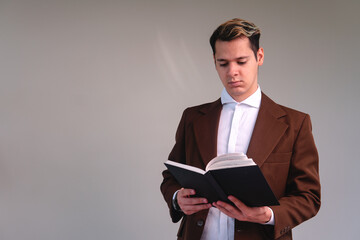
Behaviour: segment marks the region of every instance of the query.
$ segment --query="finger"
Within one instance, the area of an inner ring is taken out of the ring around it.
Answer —
[[[217,201],[219,202],[216,202],[216,207],[220,208],[222,211],[228,215],[230,214],[232,217],[236,215],[241,214],[241,211],[235,207],[227,203],[221,201]]]
[[[178,196],[183,197],[194,195],[195,195],[195,190],[193,189],[185,189],[183,188],[179,190],[178,195]]]
[[[241,201],[237,199],[237,198],[233,196],[229,196],[228,199],[234,203],[237,208],[241,211],[247,211],[249,207],[246,205]]]
[[[205,209],[209,209],[211,206],[211,204],[201,204],[199,205],[188,205],[184,206],[184,208],[182,209],[185,214],[189,215]]]
[[[263,206],[265,207],[249,207],[242,202],[236,198],[232,196],[229,196],[229,200],[231,200],[239,209],[241,211],[242,217],[245,221],[255,222],[260,223],[264,223],[270,220],[272,214],[268,212],[269,207]]]
[[[225,202],[221,201],[218,201],[214,203],[216,204],[216,205],[226,209],[229,211],[235,210],[235,207]]]
[[[178,198],[178,203],[182,203],[184,205],[193,205],[204,204],[208,203],[207,199],[203,198],[193,198],[183,197],[179,199]]]
[[[191,189],[186,189],[182,188],[178,193],[177,200],[178,198],[178,204],[182,207],[185,205],[191,205],[204,204],[208,203],[207,199],[205,198],[200,198],[188,197],[195,194],[195,190]]]
[[[211,204],[200,204],[198,205],[185,205],[183,210],[194,211],[201,211],[199,210],[207,209],[211,207]]]
[[[223,213],[230,217],[235,218],[237,214],[233,214],[235,213],[233,212],[228,209],[223,205],[220,203],[213,203],[214,208],[215,207]]]
[[[267,209],[267,207],[250,207],[246,205],[241,201],[236,198],[237,197],[229,196],[228,199],[233,202],[236,206],[244,215],[244,216],[255,217],[258,215],[262,215],[262,214],[266,213]]]

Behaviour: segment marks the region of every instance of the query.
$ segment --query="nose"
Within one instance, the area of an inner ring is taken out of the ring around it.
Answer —
[[[238,66],[234,63],[229,63],[228,68],[228,73],[227,71],[228,76],[233,78],[234,77],[238,76],[239,75]]]

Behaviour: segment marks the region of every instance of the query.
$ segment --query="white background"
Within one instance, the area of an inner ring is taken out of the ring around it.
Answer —
[[[259,81],[263,91],[279,103],[308,113],[312,116],[313,131],[320,155],[320,171],[322,186],[322,206],[318,215],[294,229],[294,239],[357,239],[359,216],[359,128],[359,67],[360,5],[357,0],[325,1],[252,0],[248,1],[183,1],[47,0],[0,0],[0,240],[129,239],[175,239],[178,225],[172,223],[159,189],[164,162],[173,145],[176,128],[184,108],[217,99],[222,89],[212,62],[212,55],[208,40],[213,30],[221,23],[237,16],[255,22],[262,30],[261,44],[265,50],[265,63],[260,69]]]

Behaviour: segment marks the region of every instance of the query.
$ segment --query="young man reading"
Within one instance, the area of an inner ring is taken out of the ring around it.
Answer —
[[[176,135],[176,142],[169,156],[170,160],[205,169],[207,163],[218,155],[237,152],[243,152],[259,166],[280,204],[275,206],[249,207],[233,196],[227,196],[233,205],[220,201],[210,204],[206,198],[194,197],[195,189],[183,189],[168,170],[164,170],[161,191],[168,205],[173,222],[182,220],[178,233],[178,239],[194,239],[210,240],[233,239],[237,240],[278,239],[285,240],[292,239],[291,229],[317,214],[320,207],[320,186],[318,170],[318,155],[311,130],[310,115],[276,104],[262,92],[258,83],[258,68],[264,63],[264,51],[259,45],[260,29],[252,23],[241,19],[233,19],[222,24],[215,30],[210,39],[216,69],[224,87],[220,99],[213,102],[189,108],[184,111]]]

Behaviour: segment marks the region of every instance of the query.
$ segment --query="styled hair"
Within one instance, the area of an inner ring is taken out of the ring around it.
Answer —
[[[222,24],[215,30],[210,38],[210,43],[214,56],[216,52],[215,46],[216,40],[226,41],[230,41],[242,37],[247,37],[250,42],[250,47],[254,53],[257,59],[257,52],[259,48],[260,33],[260,29],[253,23],[239,18],[235,18]]]

